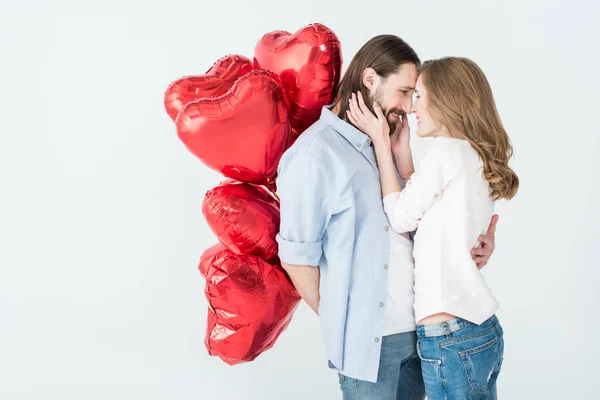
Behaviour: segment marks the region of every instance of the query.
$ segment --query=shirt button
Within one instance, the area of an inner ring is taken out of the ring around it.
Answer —
[[[379,305],[378,303],[379,307],[383,307],[383,303],[379,303]]]
[[[371,139],[368,139],[367,143],[368,141],[368,145],[371,145],[372,143]]]
[[[385,269],[389,268],[388,267],[387,263],[386,265],[385,263],[383,267],[385,268],[383,269]]]
[[[386,225],[385,230],[388,231],[389,229],[388,225],[387,227]]]
[[[359,143],[356,144],[357,147],[361,147],[361,144]]]
[[[378,343],[376,342],[379,342],[379,338],[376,338],[375,337],[374,342]]]

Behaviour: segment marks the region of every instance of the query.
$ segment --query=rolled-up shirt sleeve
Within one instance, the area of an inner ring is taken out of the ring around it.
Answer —
[[[432,204],[435,198],[440,195],[447,185],[458,172],[458,166],[457,153],[455,149],[432,146],[427,152],[421,162],[419,170],[413,174],[402,191],[390,193],[383,198],[384,209],[387,215],[392,228],[399,233],[410,232],[417,228],[423,215]]]
[[[282,262],[294,265],[305,265],[318,266],[323,252],[322,240],[328,223],[331,218],[328,195],[328,184],[317,160],[303,151],[285,154],[279,165],[277,183],[281,214],[280,230],[276,238],[279,246],[279,256]]]

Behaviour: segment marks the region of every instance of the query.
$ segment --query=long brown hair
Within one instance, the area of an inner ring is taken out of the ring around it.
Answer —
[[[484,177],[489,182],[491,189],[491,197],[495,200],[513,198],[518,191],[519,183],[518,175],[507,165],[513,154],[512,145],[500,119],[489,82],[481,69],[470,59],[455,57],[448,57],[425,62],[421,68],[421,79],[426,89],[430,114],[440,125],[446,128],[451,137],[468,140],[483,162]]]
[[[350,63],[343,77],[340,82],[337,93],[335,97],[335,103],[339,105],[339,110],[337,114],[339,118],[347,121],[347,110],[349,110],[349,100],[352,94],[361,91],[362,94],[370,93],[363,83],[362,75],[365,69],[372,68],[384,79],[393,73],[397,73],[401,65],[407,63],[412,63],[419,67],[421,63],[416,53],[408,44],[398,37],[393,35],[379,35],[370,40],[359,50]],[[373,113],[372,106],[368,100],[367,104]]]

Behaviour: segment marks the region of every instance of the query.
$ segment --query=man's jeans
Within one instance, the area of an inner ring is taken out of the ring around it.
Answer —
[[[479,326],[458,318],[437,325],[417,326],[418,341],[417,348],[421,361],[422,369],[428,400],[450,399],[457,400],[481,400],[488,399],[493,400],[497,399],[496,382],[501,369],[504,350],[503,331],[496,316],[493,316]]]
[[[338,374],[341,388],[343,395],[343,400],[424,400],[425,392],[421,369],[421,364],[416,351],[417,334],[413,331],[383,337],[381,351],[377,382],[373,383],[350,378]]]

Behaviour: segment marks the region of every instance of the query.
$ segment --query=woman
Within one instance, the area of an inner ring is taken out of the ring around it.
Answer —
[[[400,233],[418,229],[414,247],[415,269],[415,311],[417,323],[418,348],[428,399],[496,398],[496,381],[501,368],[504,346],[502,329],[495,314],[499,305],[470,255],[471,247],[480,245],[477,238],[485,232],[492,216],[495,200],[512,198],[518,190],[518,176],[507,166],[512,154],[512,146],[499,117],[489,83],[480,68],[471,60],[454,57],[425,62],[417,82],[413,110],[419,125],[417,135],[434,139],[417,172],[413,174],[402,191],[392,159],[391,146],[402,130],[408,131],[406,117],[402,121],[402,128],[390,136],[390,129],[379,105],[374,105],[375,116],[366,106],[360,93],[351,97],[348,119],[370,137],[374,145],[381,179],[384,207],[393,229]]]

